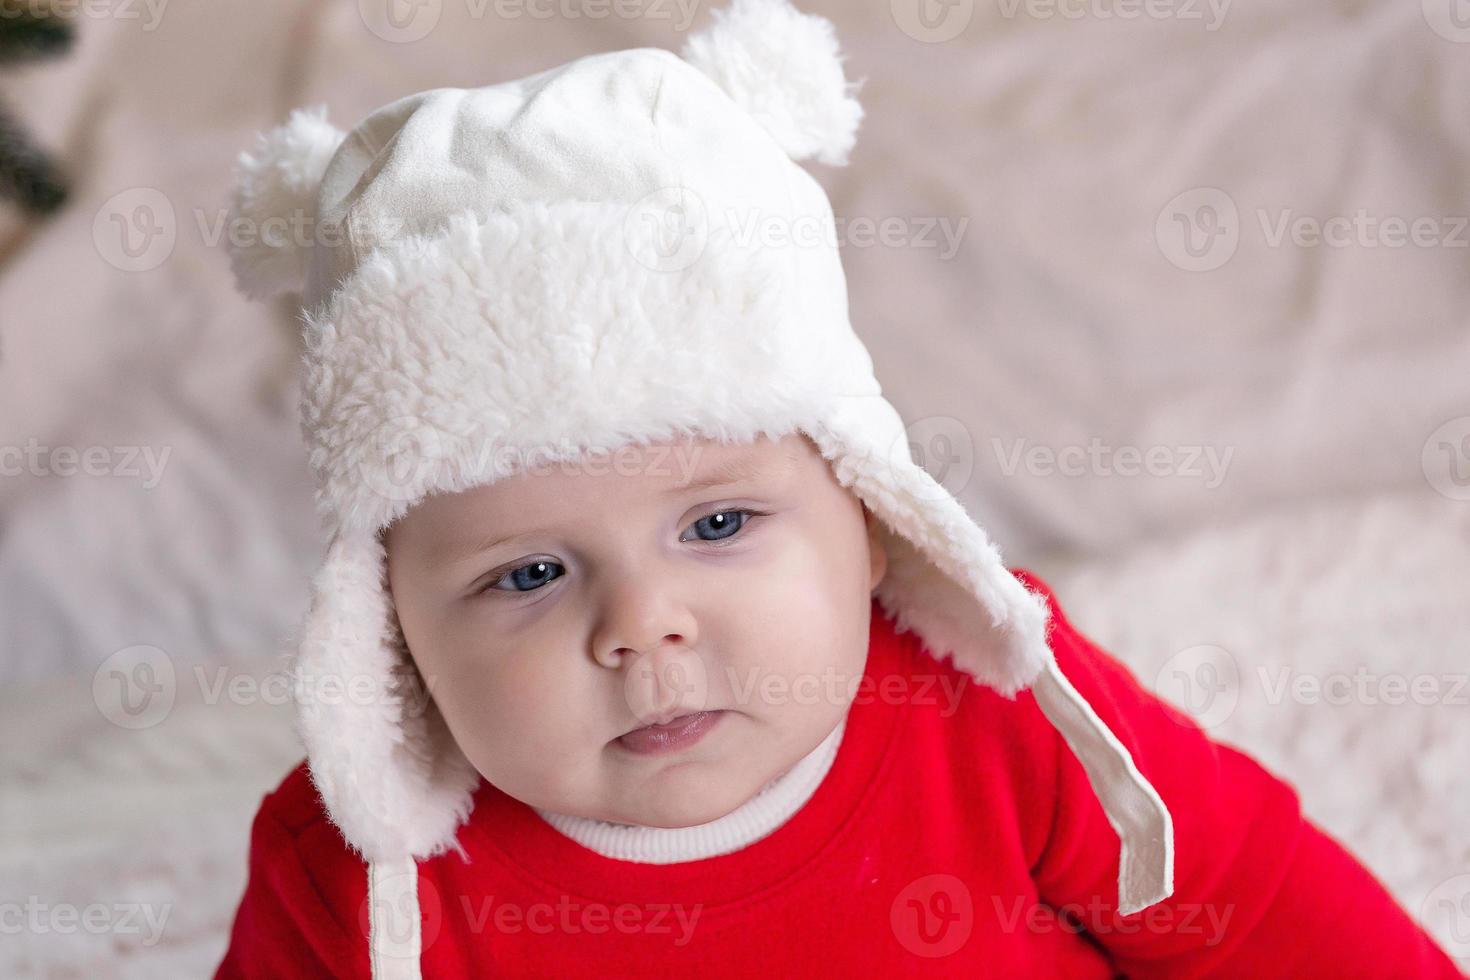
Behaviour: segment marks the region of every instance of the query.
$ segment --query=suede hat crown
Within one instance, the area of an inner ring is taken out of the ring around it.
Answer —
[[[1047,604],[1006,569],[995,546],[955,498],[912,459],[903,419],[883,395],[867,351],[852,328],[830,202],[799,160],[844,165],[862,116],[830,23],[779,0],[736,0],[677,54],[651,47],[591,55],[528,77],[475,89],[436,88],[384,105],[344,135],[317,109],[299,109],[238,160],[233,216],[262,230],[258,241],[231,249],[239,287],[253,298],[300,290],[305,341],[302,422],[321,513],[331,534],[293,657],[297,675],[366,683],[370,697],[299,698],[296,718],[313,781],[344,838],[374,866],[400,868],[453,848],[479,779],[430,702],[415,711],[415,676],[386,586],[381,530],[430,493],[459,491],[506,477],[525,464],[690,435],[742,442],[802,431],[879,520],[889,569],[874,594],[900,631],[914,630],[931,652],[1008,696],[1027,686],[1081,761],[1121,841],[1119,909],[1135,912],[1172,892],[1172,824],[1167,810],[1120,743],[1056,668],[1046,640]],[[774,221],[793,233],[776,242],[749,232],[751,221]]]

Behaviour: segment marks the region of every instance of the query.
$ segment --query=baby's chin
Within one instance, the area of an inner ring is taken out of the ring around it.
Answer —
[[[697,826],[714,821],[733,811],[755,796],[763,784],[755,778],[737,778],[727,766],[685,766],[675,771],[663,773],[654,785],[638,792],[636,798],[607,809],[597,818],[619,823],[674,829]]]
[[[551,811],[621,824],[674,829],[698,826],[721,818],[756,796],[765,783],[760,773],[738,770],[725,759],[679,764],[609,787],[605,795],[565,802],[565,809],[553,803],[542,807]]]
[[[609,795],[588,805],[586,815],[605,821],[642,826],[676,829],[702,825],[722,818],[753,799],[774,780],[788,772],[800,757],[791,757],[793,749],[758,751],[765,744],[757,738],[734,741],[735,749],[723,745],[717,754],[656,767],[651,772],[621,772],[608,788]]]

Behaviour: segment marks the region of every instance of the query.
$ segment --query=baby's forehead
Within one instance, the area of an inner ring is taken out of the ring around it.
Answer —
[[[435,494],[411,507],[390,534],[398,538],[408,523],[429,532],[425,544],[433,553],[456,550],[468,529],[493,528],[510,532],[551,521],[561,524],[592,524],[626,512],[631,507],[656,507],[704,493],[714,494],[797,490],[818,475],[822,460],[814,444],[800,431],[777,439],[765,437],[742,442],[703,437],[644,444],[629,444],[607,452],[580,453],[562,458],[534,460],[495,481],[455,492]]]
[[[643,444],[634,442],[609,451],[596,451],[528,466],[508,478],[529,489],[537,486],[536,481],[585,478],[605,480],[628,479],[671,488],[698,489],[759,478],[793,475],[804,460],[820,456],[809,439],[799,432],[776,439],[764,436],[753,440],[726,441],[707,436]]]

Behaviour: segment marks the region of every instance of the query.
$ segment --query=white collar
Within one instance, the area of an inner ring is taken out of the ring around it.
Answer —
[[[556,813],[533,807],[539,816],[558,831],[603,856],[646,864],[668,864],[709,858],[736,851],[772,833],[798,811],[810,799],[834,763],[846,724],[846,716],[813,751],[764,786],[757,794],[730,813],[707,823],[683,828],[662,828],[618,823]]]

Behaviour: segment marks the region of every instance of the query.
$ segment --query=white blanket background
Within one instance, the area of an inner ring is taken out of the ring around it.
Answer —
[[[1154,0],[964,0],[917,21],[913,1],[804,4],[834,19],[868,115],[849,169],[815,167],[840,216],[854,321],[926,459],[1018,563],[1049,577],[1075,622],[1222,738],[1251,751],[1298,787],[1307,812],[1352,849],[1470,967],[1470,497],[1470,108],[1470,14],[1459,0]],[[295,417],[295,330],[289,308],[251,305],[234,293],[220,232],[233,156],[295,106],[323,102],[343,129],[383,102],[430,86],[493,84],[591,52],[644,44],[677,48],[709,9],[649,0],[635,19],[589,1],[426,0],[413,15],[437,18],[418,41],[386,28],[377,2],[115,2],[81,8],[79,46],[69,59],[5,74],[5,97],[77,178],[69,207],[43,225],[0,217],[0,516],[0,901],[25,910],[27,928],[0,938],[0,975],[8,977],[207,976],[219,959],[244,880],[248,826],[259,800],[301,756],[272,675],[321,550]],[[154,718],[117,714],[117,676],[162,684],[172,702]],[[93,453],[89,476],[58,447]]]

